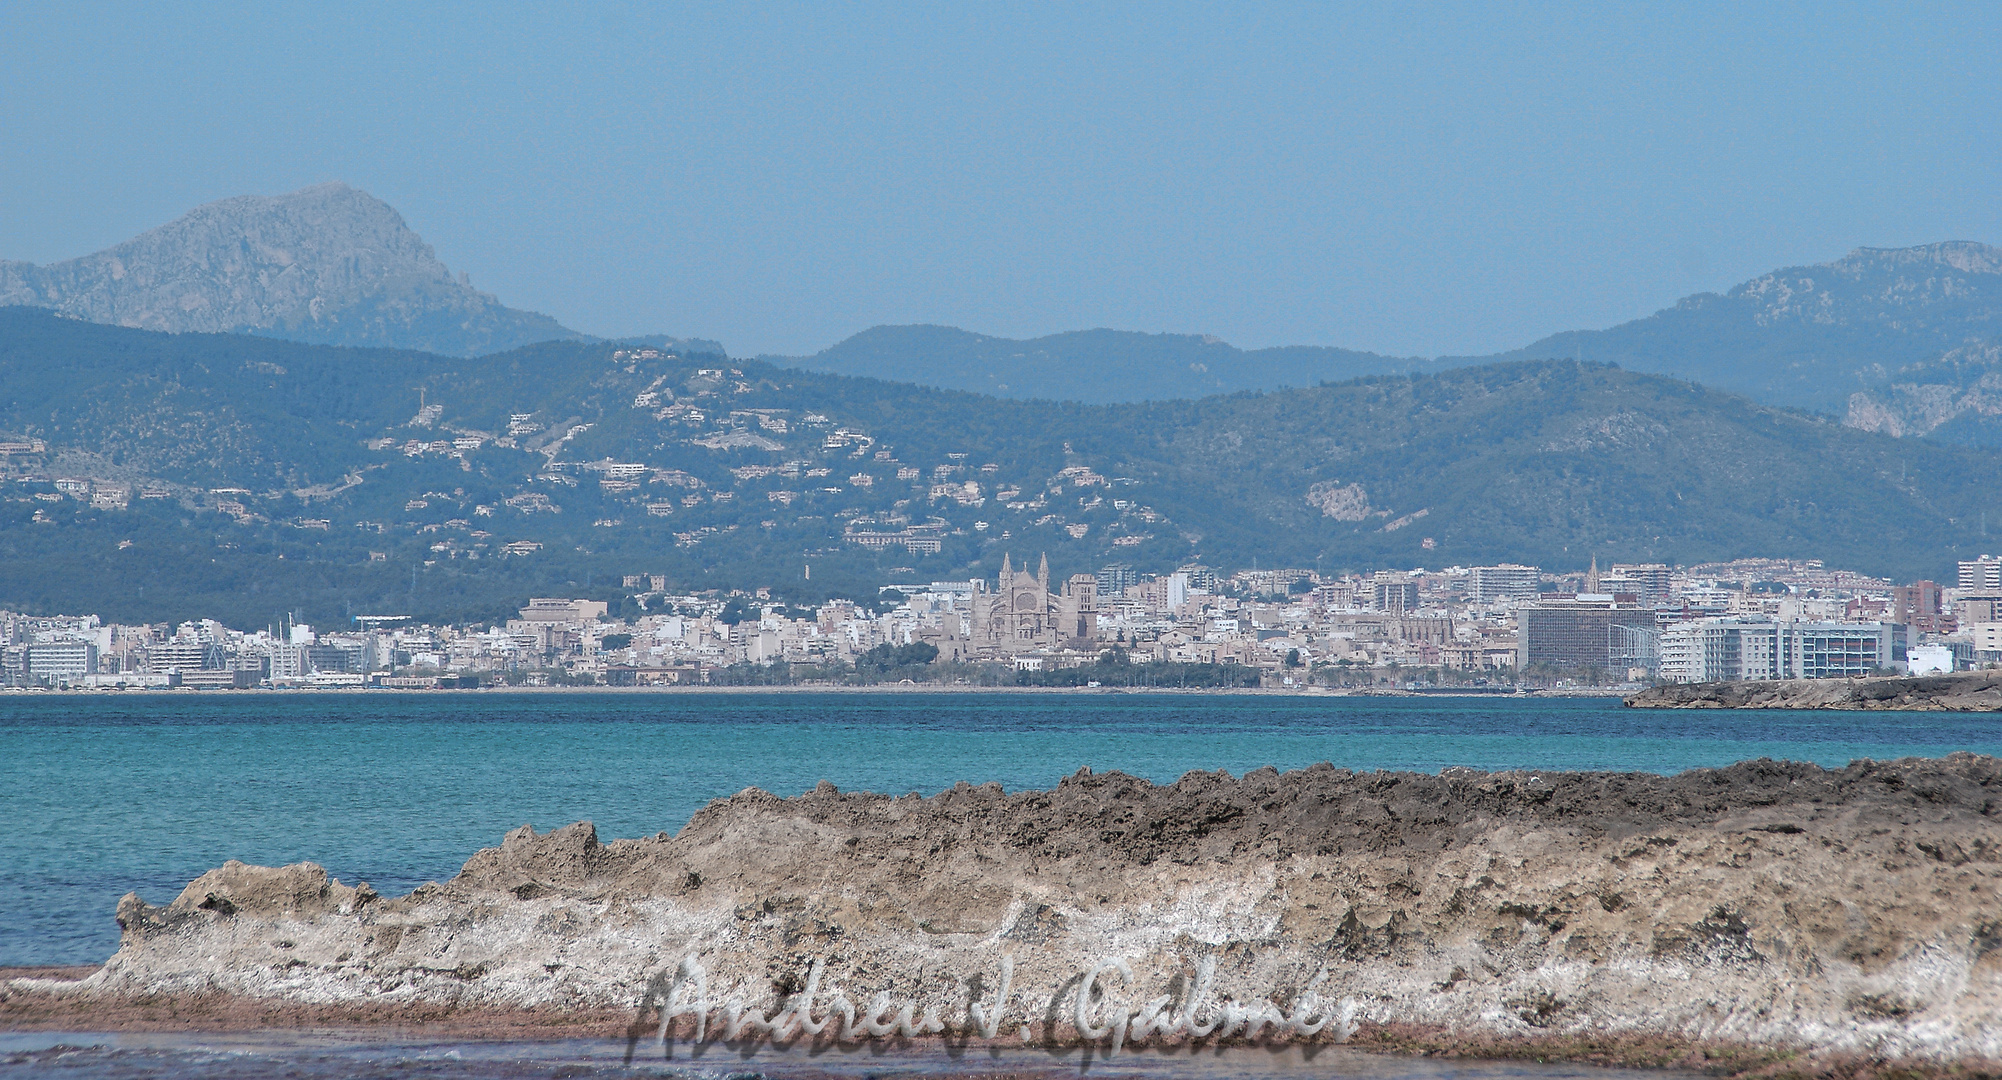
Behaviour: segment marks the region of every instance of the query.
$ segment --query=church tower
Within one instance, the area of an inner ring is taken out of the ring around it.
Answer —
[[[1049,591],[1049,568],[1046,552],[1041,558],[1037,576],[1038,584],[1047,598]]]

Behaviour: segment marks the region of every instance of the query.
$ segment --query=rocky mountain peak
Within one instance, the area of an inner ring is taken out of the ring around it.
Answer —
[[[391,205],[343,182],[329,182],[279,196],[240,196],[206,204],[176,220],[100,252],[54,264],[0,263],[0,303],[47,307],[89,321],[173,332],[247,331],[317,343],[400,347],[462,355],[503,350],[538,341],[582,337],[546,316],[508,308],[451,272]]]
[[[2002,249],[1974,242],[1945,242],[1898,249],[1859,248],[1835,262],[1778,270],[1747,281],[1728,295],[1747,305],[1753,321],[1762,326],[1789,323],[1886,327],[1898,332],[1917,331],[1934,337],[1942,348],[1993,332],[1993,318],[2002,304]]]
[[[1905,430],[1992,444],[2001,435],[1951,430],[1916,414],[1894,425],[1883,418],[1887,404],[1873,396],[1888,386],[1923,374],[1957,396],[1983,370],[1974,347],[2002,340],[2002,248],[1972,241],[1949,241],[1899,248],[1858,248],[1834,261],[1776,269],[1719,293],[1698,294],[1643,319],[1600,330],[1561,333],[1496,358],[1525,359],[1554,356],[1593,360],[1704,383],[1775,404],[1864,419],[1873,430]],[[1913,367],[1965,348],[1964,359],[1923,373]]]
[[[1948,241],[1903,248],[1879,248],[1859,247],[1843,258],[1823,265],[1847,276],[1860,277],[1874,273],[1901,273],[1951,270],[1966,274],[2002,274],[2002,248],[1971,241]]]

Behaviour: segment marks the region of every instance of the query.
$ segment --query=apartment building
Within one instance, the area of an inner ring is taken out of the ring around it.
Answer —
[[[1957,586],[1960,591],[1972,594],[1987,595],[2002,595],[2002,557],[1984,554],[1975,559],[1959,561]]]
[[[1474,603],[1490,604],[1506,601],[1534,600],[1537,595],[1541,573],[1537,567],[1514,564],[1500,564],[1492,566],[1475,566],[1468,571],[1467,598]]]
[[[1670,626],[1661,632],[1661,676],[1676,682],[1791,679],[1858,678],[1907,662],[1911,635],[1907,626],[1889,622],[1846,623],[1743,616],[1705,619]]]

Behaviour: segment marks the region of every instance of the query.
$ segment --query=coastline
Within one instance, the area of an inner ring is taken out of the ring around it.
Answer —
[[[886,1051],[973,1046],[1174,1053],[1191,1046],[1335,1046],[1372,1053],[1690,1069],[1731,1076],[1946,1076],[1995,1074],[1994,1004],[2002,999],[2002,938],[1984,918],[1997,900],[2002,830],[1985,812],[2002,788],[2002,761],[1962,754],[1832,769],[1763,761],[1667,777],[1628,773],[1355,773],[1323,765],[1292,773],[1190,774],[1171,786],[1083,770],[1047,792],[964,785],[930,798],[845,794],[828,785],[789,800],[752,789],[710,804],[675,835],[600,843],[588,822],[540,834],[524,827],[469,859],[458,877],[393,898],[331,880],[318,866],[223,866],[192,881],[170,905],[121,901],[122,946],[103,968],[0,972],[0,1028],[18,1031],[352,1031],[439,1040],[651,1039],[659,1030],[734,1046],[813,1039]]]
[[[1631,687],[1524,688],[1521,692],[1447,688],[1423,689],[1307,686],[1299,687],[1093,687],[991,686],[936,683],[891,683],[864,685],[818,683],[804,684],[738,686],[710,685],[613,687],[609,686],[504,686],[422,689],[359,687],[324,687],[216,689],[175,688],[0,688],[0,697],[152,697],[232,699],[256,696],[341,695],[379,696],[486,695],[511,694],[538,695],[679,695],[829,693],[968,694],[1221,696],[1446,698],[1518,699],[1525,698],[1624,698],[1633,693]]]
[[[1959,712],[2002,712],[2002,671],[1990,670],[1918,676],[1892,676],[1857,679],[1819,679],[1726,681],[1654,685],[1624,699],[1625,707],[1659,709],[1789,709],[1842,711]]]

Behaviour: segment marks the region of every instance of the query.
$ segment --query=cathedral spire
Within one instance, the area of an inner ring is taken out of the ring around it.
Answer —
[[[1596,594],[1600,592],[1600,578],[1595,555],[1593,555],[1587,577],[1586,592]]]
[[[1041,558],[1037,576],[1039,585],[1046,594],[1049,588],[1049,568],[1046,552]]]
[[[1008,587],[1012,571],[1011,555],[1004,552],[1004,561],[1000,573],[1000,587],[1004,589]]]

